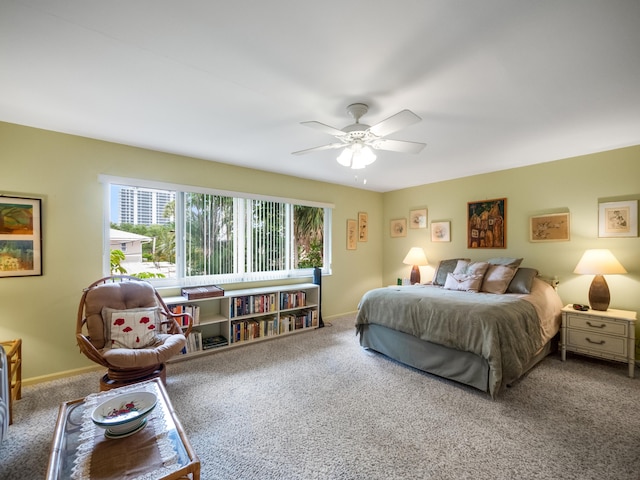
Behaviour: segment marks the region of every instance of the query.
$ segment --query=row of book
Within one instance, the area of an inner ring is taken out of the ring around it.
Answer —
[[[231,298],[230,313],[231,318],[259,313],[275,312],[277,308],[275,292],[270,294],[258,295],[250,295]]]
[[[168,305],[168,310],[172,313],[180,315],[180,314],[187,313],[191,315],[193,323],[193,325],[199,325],[200,321],[200,306],[196,304],[177,304],[173,305]],[[188,316],[182,316],[176,319],[179,325],[184,326],[188,326]]]
[[[201,351],[228,345],[228,340],[224,337],[219,335],[217,336],[203,337],[202,332],[195,330],[193,330],[187,338],[187,343],[182,352],[184,354],[196,353]]]
[[[306,291],[297,291],[295,292],[282,292],[280,300],[280,309],[290,309],[295,308],[302,307],[306,306]]]
[[[281,315],[279,319],[276,315],[244,320],[231,321],[231,342],[235,343],[249,341],[274,336],[291,332],[300,329],[318,326],[318,310],[309,310],[289,314]]]

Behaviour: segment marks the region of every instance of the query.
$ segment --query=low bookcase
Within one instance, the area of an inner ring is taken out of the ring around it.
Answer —
[[[188,300],[185,296],[167,296],[163,298],[168,307],[175,313],[189,313],[193,320],[193,327],[183,354],[171,360],[176,361],[254,342],[276,338],[282,336],[311,330],[319,326],[319,286],[313,283],[296,284],[225,291],[224,296]],[[188,324],[186,316],[183,323]]]

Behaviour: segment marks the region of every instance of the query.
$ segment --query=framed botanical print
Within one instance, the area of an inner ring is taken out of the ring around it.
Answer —
[[[405,237],[407,234],[407,218],[402,218],[398,219],[391,220],[390,225],[390,234],[392,238],[401,237]]]
[[[37,276],[42,275],[41,199],[0,196],[0,277]]]
[[[638,218],[637,208],[638,200],[631,201],[609,202],[599,204],[599,237],[637,237],[638,233],[638,226],[637,222]]]
[[[548,214],[533,216],[530,217],[530,236],[529,241],[534,242],[561,241],[570,241],[570,216],[568,212],[566,213]]]
[[[506,248],[506,198],[495,199],[472,202],[468,202],[467,213],[468,211],[468,248]]]
[[[450,242],[451,240],[450,224],[449,220],[444,222],[431,222],[431,242]]]
[[[357,246],[357,240],[358,236],[357,229],[357,221],[354,219],[347,219],[347,250],[356,250]]]
[[[419,209],[410,211],[409,224],[410,229],[422,229],[427,227],[427,209]]]
[[[368,242],[368,214],[364,212],[358,212],[358,242]]]

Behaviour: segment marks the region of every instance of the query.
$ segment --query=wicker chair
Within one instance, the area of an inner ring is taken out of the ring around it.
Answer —
[[[166,382],[165,362],[182,351],[192,327],[192,318],[187,314],[174,314],[170,312],[162,298],[151,284],[138,278],[124,275],[115,275],[100,279],[84,289],[78,309],[76,332],[77,343],[81,351],[91,360],[107,368],[107,373],[100,379],[100,390],[106,390],[159,377]],[[118,321],[112,322],[118,315],[128,318],[138,315],[151,325],[145,328],[155,329],[148,344],[144,344],[139,348],[121,344],[114,340],[119,333],[111,330],[112,324],[119,325]],[[188,318],[188,324],[184,330],[177,321],[178,316]],[[144,311],[152,311],[151,317],[154,321],[150,322],[148,312],[146,317],[142,317]]]

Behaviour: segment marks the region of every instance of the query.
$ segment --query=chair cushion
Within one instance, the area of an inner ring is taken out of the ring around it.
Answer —
[[[112,365],[118,368],[129,369],[142,368],[150,366],[162,364],[174,356],[180,353],[186,344],[186,339],[184,335],[180,334],[158,334],[156,343],[146,348],[131,349],[125,348],[105,348],[102,352],[105,359]]]
[[[142,308],[122,310],[118,310],[103,306],[102,313],[105,329],[105,348],[144,348],[157,342],[157,335],[160,330],[159,308],[155,307],[149,308]]]
[[[147,282],[139,281],[126,281],[120,282],[101,284],[88,291],[85,298],[85,317],[87,321],[87,332],[91,342],[97,349],[105,348],[105,327],[102,312],[103,307],[121,310],[140,308],[157,307],[155,291],[152,285]]]

